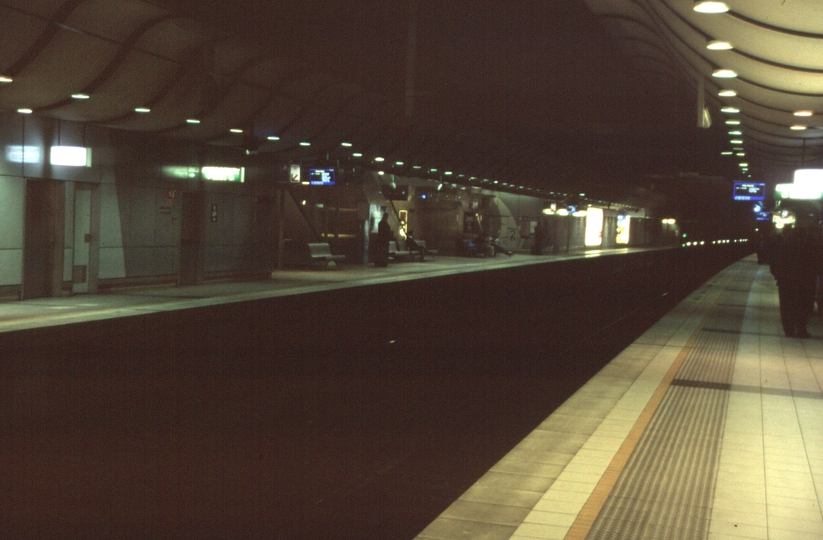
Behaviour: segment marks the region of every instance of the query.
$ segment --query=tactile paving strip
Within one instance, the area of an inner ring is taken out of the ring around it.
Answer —
[[[712,500],[735,358],[745,307],[736,302],[720,302],[716,306],[668,390],[587,535],[588,539],[617,540],[708,539]]]

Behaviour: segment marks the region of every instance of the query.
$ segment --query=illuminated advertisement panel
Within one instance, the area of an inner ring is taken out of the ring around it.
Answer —
[[[602,209],[600,208],[589,207],[586,215],[585,234],[585,245],[588,247],[602,246],[602,235],[604,219],[604,214]]]

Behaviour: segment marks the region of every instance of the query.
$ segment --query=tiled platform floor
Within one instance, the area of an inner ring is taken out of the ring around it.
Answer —
[[[776,285],[767,268],[750,257],[727,268],[686,299],[625,350],[541,424],[419,535],[418,539],[531,539],[636,538],[805,540],[823,538],[823,325],[818,317],[809,323],[810,339],[785,338],[781,332]]]

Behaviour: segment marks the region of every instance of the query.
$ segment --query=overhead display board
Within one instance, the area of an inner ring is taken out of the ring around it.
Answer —
[[[733,199],[740,201],[760,201],[765,199],[766,189],[765,183],[749,182],[744,182],[734,182],[733,193]]]

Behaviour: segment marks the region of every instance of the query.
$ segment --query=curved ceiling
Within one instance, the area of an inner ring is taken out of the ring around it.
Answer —
[[[821,162],[821,139],[816,116],[799,120],[791,114],[797,109],[821,110],[823,54],[815,26],[821,11],[814,0],[775,3],[731,1],[732,11],[721,16],[694,13],[691,0],[565,0],[512,2],[503,0],[232,0],[0,0],[0,74],[12,81],[0,84],[0,110],[32,109],[36,114],[256,150],[263,163],[321,160],[355,162],[404,174],[444,176],[463,183],[499,182],[498,186],[546,195],[566,193],[635,206],[694,205],[695,200],[722,193],[741,175],[736,161],[720,154],[732,145],[719,107],[732,104],[740,110],[745,151],[753,176],[782,180],[789,169]],[[697,89],[701,78],[714,122],[710,129],[697,129]],[[730,51],[705,50],[707,38],[729,39],[736,47]],[[710,75],[718,66],[737,70],[739,78],[722,83]],[[721,86],[737,90],[735,98],[718,98]],[[803,133],[788,129],[794,122],[809,126]]]
[[[649,66],[652,58],[655,63],[677,73],[692,88],[698,88],[701,80],[705,90],[705,99],[715,123],[739,120],[741,124],[727,128],[731,133],[719,151],[733,152],[729,159],[738,163],[747,163],[751,178],[773,184],[792,181],[792,172],[798,168],[823,166],[823,122],[819,119],[823,112],[823,4],[817,0],[789,0],[766,2],[746,0],[726,0],[728,12],[711,14],[694,11],[694,0],[585,0],[602,23],[620,42],[627,55],[639,66]],[[713,41],[726,41],[733,48],[713,51],[706,46]],[[713,75],[719,69],[731,70],[738,76],[731,78],[719,78]],[[796,116],[798,111],[806,111],[812,116]],[[721,90],[733,91],[734,95],[722,95]]]

